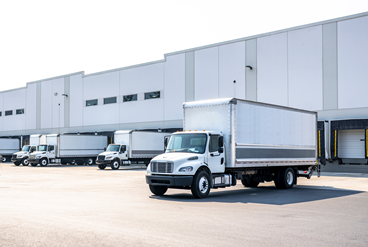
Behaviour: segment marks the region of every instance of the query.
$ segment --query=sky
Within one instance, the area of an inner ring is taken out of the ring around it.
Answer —
[[[14,0],[10,1],[0,0],[0,91],[23,87],[29,82],[82,71],[87,74],[165,59],[164,54],[269,32],[360,13],[368,11],[368,0],[362,0],[241,0],[182,0],[99,0],[64,0],[60,1],[50,0]]]

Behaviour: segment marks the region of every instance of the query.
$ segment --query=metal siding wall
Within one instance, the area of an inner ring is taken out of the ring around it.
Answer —
[[[337,22],[338,46],[338,105],[339,109],[364,107],[368,107],[366,92],[368,91],[368,34],[367,30],[368,24],[368,16],[344,21]]]
[[[25,110],[26,124],[25,128],[28,129],[36,129],[37,109],[37,85],[38,84],[34,83],[33,84],[29,84],[27,85],[26,94],[26,105]]]
[[[61,95],[64,93],[64,77],[52,80],[52,128],[53,128],[57,129],[57,133],[60,133],[59,128],[63,128],[64,126],[64,106],[65,108],[64,100],[64,96]]]
[[[257,39],[251,39],[253,40],[249,40],[245,41],[245,63],[246,67],[248,65],[252,67],[252,71],[248,68],[245,69],[245,99],[255,101],[257,101],[257,73],[258,69],[257,64]]]
[[[4,131],[3,125],[5,112],[4,109],[3,105],[4,97],[4,93],[0,93],[0,110],[2,113],[2,115],[0,117],[0,130],[1,132]]]
[[[177,54],[179,55],[168,56],[164,65],[164,97],[164,119],[161,120],[182,120],[183,116],[181,109],[186,96],[186,88],[185,67],[186,61],[185,63],[186,54]]]
[[[294,31],[288,32],[288,82],[289,88],[288,92],[289,98],[289,106],[302,109],[313,110],[322,110],[323,106],[322,97],[322,26],[315,26],[317,27],[306,28]]]
[[[190,52],[186,52],[185,55],[185,102],[195,101],[195,92],[194,88],[195,84],[195,77],[194,79],[195,73],[195,64],[194,60],[195,55],[194,51]]]
[[[219,98],[223,98],[234,97],[242,99],[245,99],[245,41],[241,42],[238,42],[226,45],[219,46]],[[236,83],[233,82],[236,81]]]
[[[70,108],[69,115],[70,122],[70,126],[74,126],[74,127],[83,125],[83,109],[85,105],[84,101],[85,102],[83,90],[83,79],[81,74],[79,74],[70,77],[70,94],[69,92]]]
[[[17,115],[16,112],[17,109],[25,109],[26,99],[26,89],[17,89],[19,90],[14,90],[6,92],[3,93],[3,106],[4,110],[2,114],[3,120],[3,128],[6,130],[17,130],[24,131],[26,126],[25,123],[26,121],[25,114]],[[8,111],[6,110],[11,110],[13,111],[13,115],[9,116],[5,116],[5,111]]]
[[[54,94],[53,96],[52,80],[48,81],[42,81],[41,84],[41,91],[40,100],[41,98],[40,105],[40,112],[41,116],[40,127],[42,129],[52,128],[52,119],[53,115],[52,112],[53,104],[53,100]]]
[[[219,97],[219,75],[218,77],[219,69],[219,47],[214,47],[212,48],[204,49],[195,51],[195,101],[201,100],[217,98]]]
[[[287,52],[287,33],[283,33],[279,34],[259,38],[257,40],[257,101],[287,106],[288,104],[288,93]]]
[[[337,23],[332,23],[323,25],[323,84],[323,110],[334,109],[338,109],[338,92],[337,87],[338,89],[337,76]]]

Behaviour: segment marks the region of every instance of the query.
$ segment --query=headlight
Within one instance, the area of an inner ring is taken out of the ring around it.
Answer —
[[[22,155],[18,155],[17,158],[22,158],[24,156]]]
[[[40,156],[36,156],[35,159],[40,159],[42,157]]]
[[[113,157],[114,156],[106,156],[105,160],[111,160]]]
[[[186,166],[188,167],[183,167],[179,169],[179,172],[189,172],[193,170],[193,167],[191,166]]]

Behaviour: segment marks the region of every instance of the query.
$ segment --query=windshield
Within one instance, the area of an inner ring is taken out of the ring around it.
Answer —
[[[30,150],[30,146],[23,146],[22,151],[28,152]]]
[[[207,136],[206,134],[176,134],[171,136],[166,152],[168,153],[173,152],[182,152],[195,153],[199,153],[203,154],[205,151],[206,146]]]
[[[47,145],[39,145],[38,147],[38,151],[47,151]]]
[[[109,145],[106,151],[116,152],[120,151],[119,150],[120,145]]]

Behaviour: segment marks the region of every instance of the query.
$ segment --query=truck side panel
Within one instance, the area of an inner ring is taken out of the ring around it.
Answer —
[[[20,141],[19,139],[1,138],[0,139],[0,154],[3,155],[11,155],[14,153],[19,151],[20,145]]]
[[[164,153],[164,137],[171,134],[167,133],[159,132],[142,132],[134,131],[132,134],[132,139],[131,158],[152,158],[160,154]]]
[[[317,140],[315,135],[317,126],[317,117],[316,113],[264,104],[260,104],[252,102],[237,101],[235,115],[235,133],[234,137],[236,162],[227,164],[227,167],[240,167],[302,165],[313,165],[316,161]]]
[[[69,157],[73,156],[78,157],[87,157],[96,156],[103,151],[107,144],[107,136],[95,136],[73,135],[61,135],[57,138],[59,138],[58,148],[59,152],[58,157]]]

